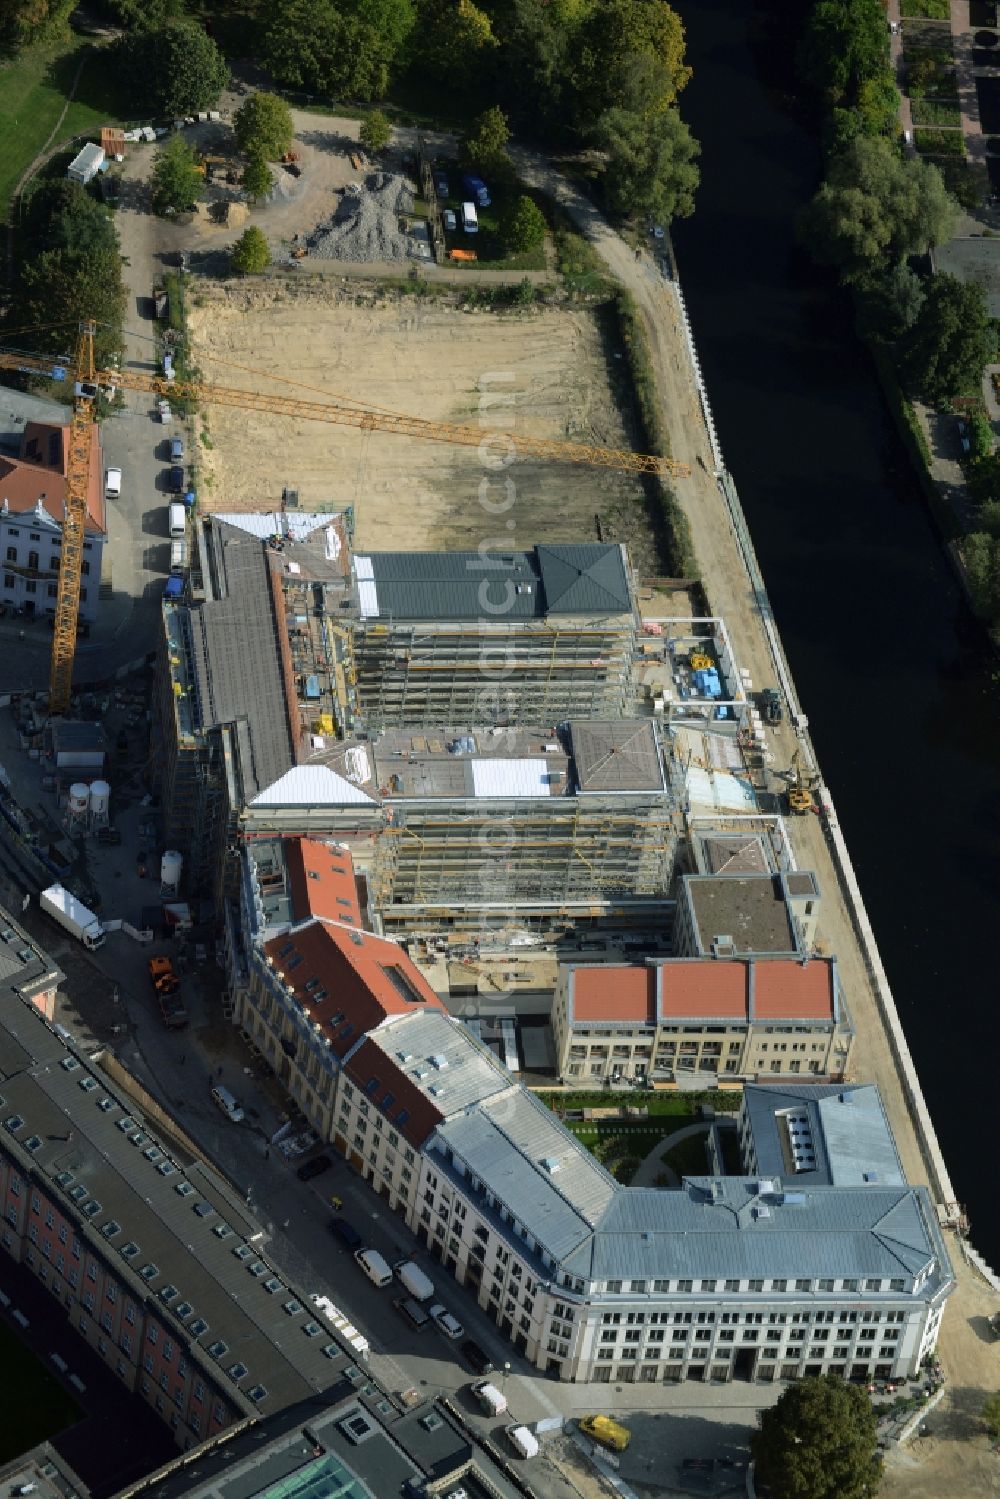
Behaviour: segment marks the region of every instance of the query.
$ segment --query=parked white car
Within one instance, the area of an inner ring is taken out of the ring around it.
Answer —
[[[456,1340],[464,1336],[464,1329],[461,1323],[440,1303],[436,1303],[429,1308],[429,1314],[441,1332],[451,1340]]]
[[[160,399],[157,404],[157,410],[159,421],[164,424],[170,424],[172,417],[171,408],[169,402],[165,399]]]

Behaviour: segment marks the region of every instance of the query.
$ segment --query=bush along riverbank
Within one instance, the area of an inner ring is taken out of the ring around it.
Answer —
[[[961,572],[968,597],[995,640],[1000,639],[1000,459],[994,455],[994,434],[983,393],[984,372],[997,358],[999,324],[989,316],[984,289],[933,269],[931,251],[954,236],[961,212],[982,206],[983,185],[964,161],[910,152],[903,141],[889,30],[881,0],[812,0],[794,15],[783,0],[772,0],[771,11],[793,28],[788,43],[799,107],[811,115],[823,142],[825,169],[820,189],[800,217],[799,238],[814,260],[834,271],[852,296],[858,332],[872,355],[886,401],[921,480],[921,486]],[[914,401],[955,419],[948,437],[965,475],[965,492],[956,497],[952,473],[946,499]],[[953,66],[932,78],[918,45],[909,41],[904,27],[904,82],[921,102],[956,86]]]

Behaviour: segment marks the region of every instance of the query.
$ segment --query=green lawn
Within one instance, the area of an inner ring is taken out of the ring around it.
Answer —
[[[89,49],[89,44],[78,39],[67,47],[40,47],[0,66],[0,209],[5,217],[11,194],[21,174],[43,147],[58,119],[81,56]],[[107,112],[89,102],[85,98],[71,104],[53,144],[109,122]],[[84,76],[93,63],[88,62]]]
[[[663,1153],[664,1163],[675,1171],[680,1178],[686,1175],[706,1175],[710,1169],[706,1150],[707,1130],[706,1134],[687,1138]]]
[[[911,104],[911,114],[915,126],[959,127],[961,120],[960,111],[957,104],[942,102],[926,99],[912,99]]]
[[[25,1349],[6,1326],[0,1324],[0,1365],[7,1373],[4,1397],[0,1404],[0,1464],[5,1464],[47,1438],[52,1438],[81,1418],[82,1412],[40,1361]]]
[[[691,1123],[690,1116],[678,1114],[656,1116],[651,1120],[625,1121],[615,1119],[583,1122],[570,1120],[566,1125],[581,1143],[620,1181],[627,1184],[632,1178],[639,1164],[662,1140]]]

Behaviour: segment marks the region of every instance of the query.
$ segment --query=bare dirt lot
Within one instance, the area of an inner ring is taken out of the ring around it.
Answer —
[[[532,436],[618,446],[629,445],[612,384],[624,378],[624,363],[606,340],[599,315],[578,307],[505,312],[464,311],[448,299],[435,301],[343,284],[269,281],[252,285],[203,283],[188,303],[193,357],[207,381],[288,396],[318,392],[425,418]],[[200,503],[212,510],[278,507],[284,485],[298,490],[302,509],[355,507],[357,539],[362,546],[408,549],[463,548],[493,537],[506,545],[528,545],[540,540],[596,538],[598,514],[605,538],[626,541],[641,573],[659,571],[642,485],[630,475],[564,463],[520,459],[502,474],[485,467],[478,449],[215,405],[203,410],[210,443],[198,448]],[[312,387],[314,392],[292,390],[274,375]]]

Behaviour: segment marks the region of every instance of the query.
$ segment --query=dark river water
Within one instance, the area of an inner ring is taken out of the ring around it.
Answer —
[[[849,311],[795,248],[794,215],[815,189],[820,166],[816,141],[770,101],[760,80],[749,41],[750,0],[679,0],[694,77],[683,96],[683,111],[702,145],[702,183],[694,219],[676,227],[675,240],[681,276],[727,466],[735,478],[824,773],[835,799],[893,991],[957,1193],[971,1218],[973,1243],[1000,1268],[1000,1201],[994,1189],[992,1098],[996,1089],[993,1022],[1000,991],[990,934],[1000,922],[997,834],[1000,821],[1000,668],[968,610],[883,404],[867,355],[852,333]]]

